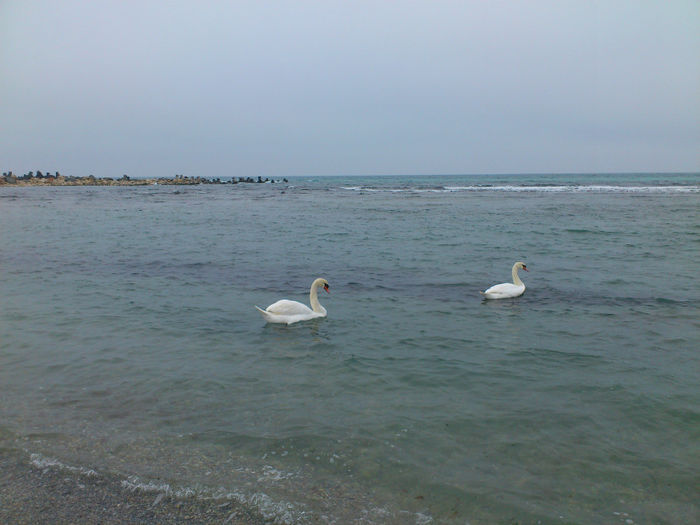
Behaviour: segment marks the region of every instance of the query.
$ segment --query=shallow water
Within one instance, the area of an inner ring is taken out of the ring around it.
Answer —
[[[700,462],[699,317],[700,175],[576,175],[570,176],[297,178],[286,184],[124,188],[0,188],[0,294],[3,313],[0,323],[0,422],[28,450],[78,467],[118,473],[136,487],[171,487],[172,492],[234,498],[252,505],[269,518],[291,523],[491,523],[500,521],[590,523],[689,523],[700,519],[697,473]],[[308,286],[318,275],[329,279],[332,294],[321,297],[329,318],[290,326],[266,325],[254,309],[284,297],[308,303]],[[527,262],[526,295],[514,300],[484,302],[477,291],[508,279],[515,260]]]

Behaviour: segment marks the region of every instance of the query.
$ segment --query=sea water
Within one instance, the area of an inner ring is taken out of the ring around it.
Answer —
[[[83,471],[121,475],[125,487],[182,496],[234,499],[278,523],[690,523],[699,521],[700,415],[700,262],[700,175],[553,175],[418,177],[295,177],[287,183],[188,186],[0,188],[0,433],[6,446],[24,447],[39,464],[58,462]],[[308,303],[308,287],[317,276],[330,281],[330,294],[320,293],[329,317],[289,326],[266,324],[256,310],[284,297]],[[484,301],[478,291],[510,279],[512,264],[522,259],[531,271],[520,274],[528,290],[516,300]]]

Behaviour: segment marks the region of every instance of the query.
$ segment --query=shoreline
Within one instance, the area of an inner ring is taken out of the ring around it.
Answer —
[[[15,524],[47,524],[90,523],[113,524],[142,523],[177,524],[194,523],[213,523],[233,525],[262,525],[270,522],[254,511],[231,499],[210,499],[191,496],[180,497],[159,488],[152,490],[135,489],[118,476],[63,465],[55,461],[37,458],[27,452],[3,447],[0,451],[0,523]]]

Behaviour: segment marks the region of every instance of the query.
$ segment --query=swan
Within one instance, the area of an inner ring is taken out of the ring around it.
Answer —
[[[311,285],[309,296],[310,300],[311,308],[299,302],[285,299],[280,300],[272,304],[265,309],[255,306],[256,309],[261,312],[264,319],[270,323],[283,323],[290,324],[317,318],[326,317],[327,313],[326,309],[320,304],[317,295],[317,290],[322,287],[329,294],[329,284],[324,278],[316,278]]]
[[[504,283],[495,285],[480,293],[487,299],[500,299],[517,297],[523,294],[525,290],[525,286],[518,276],[518,270],[522,268],[524,271],[528,271],[524,262],[516,262],[512,268],[512,275],[513,283]]]

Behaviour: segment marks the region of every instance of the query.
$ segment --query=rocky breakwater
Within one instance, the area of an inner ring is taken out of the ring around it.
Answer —
[[[163,177],[159,178],[133,179],[124,174],[121,178],[97,177],[90,175],[85,177],[61,175],[58,171],[54,174],[44,174],[39,171],[35,173],[31,172],[18,176],[10,172],[4,172],[0,178],[0,185],[29,186],[134,186],[157,185],[184,185],[217,184],[258,183],[271,183],[280,182],[270,179],[245,177],[232,178],[223,181],[219,178],[192,177],[180,175],[170,178]],[[287,178],[282,180],[287,183]]]

